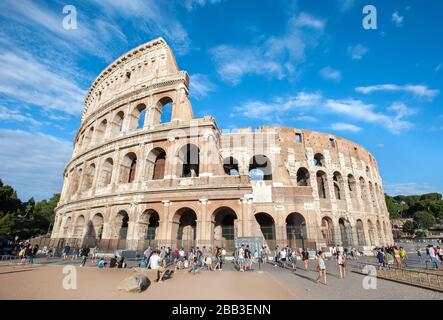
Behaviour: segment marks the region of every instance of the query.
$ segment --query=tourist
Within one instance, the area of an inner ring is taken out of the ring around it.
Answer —
[[[97,261],[97,256],[98,250],[97,246],[94,246],[94,247],[90,249],[90,254],[92,263],[96,263]]]
[[[72,255],[71,260],[75,260],[77,259],[79,255],[80,249],[78,245],[75,245],[74,248]]]
[[[431,244],[429,245],[428,246],[429,252],[429,256],[433,267],[435,267],[435,269],[438,269],[438,262],[436,253],[432,244]]]
[[[392,268],[394,263],[394,257],[391,252],[387,250],[385,254],[385,265],[387,265],[387,268],[388,270]]]
[[[401,269],[402,267],[400,251],[396,246],[393,249],[394,256],[397,266],[397,268]]]
[[[27,247],[24,247],[24,246],[20,249],[19,253],[19,257],[21,261],[20,264],[25,264],[26,262],[26,255]]]
[[[226,255],[227,253],[225,248],[223,247],[222,246],[221,255],[221,267],[226,263],[225,261]]]
[[[302,260],[304,264],[305,270],[308,271],[309,269],[309,253],[307,249],[305,249],[307,248],[303,249],[302,254]]]
[[[280,250],[280,260],[282,268],[285,269],[286,267],[287,252],[285,248],[282,248],[281,252]]]
[[[417,247],[416,251],[418,258],[420,262],[421,264],[422,262],[422,255],[419,247]]]
[[[383,268],[385,265],[385,255],[382,249],[380,247],[377,251],[377,255],[378,263],[379,270],[383,270]]]
[[[162,266],[161,258],[158,251],[154,251],[151,256],[148,263],[148,269],[149,267],[153,270],[157,270],[157,282],[162,283],[163,281],[163,277],[165,273],[166,269]]]
[[[106,264],[106,262],[104,258],[103,257],[101,258],[100,259],[98,263],[97,266],[99,269],[105,268]]]
[[[62,252],[63,260],[66,260],[68,255],[69,255],[71,249],[69,245],[65,245],[63,249],[63,254]]]
[[[196,272],[197,272],[198,268],[198,258],[196,257],[194,257],[191,261],[189,272],[191,272],[194,276]]]
[[[239,269],[241,272],[245,271],[244,268],[245,262],[244,249],[244,245],[242,244],[240,248],[238,250],[238,259]]]
[[[115,268],[117,264],[117,256],[115,256],[110,259],[109,267],[111,268]]]
[[[245,252],[244,250],[245,260],[245,270],[252,270],[252,255],[250,250],[249,245],[246,245]]]
[[[222,268],[222,257],[221,259],[222,254],[221,253],[221,249],[217,247],[216,248],[216,252],[215,256],[216,262],[215,271],[220,270],[221,272]]]
[[[31,264],[33,264],[33,259],[34,257],[32,248],[31,244],[28,244],[27,248],[26,249],[26,258],[28,259],[28,263]]]
[[[90,250],[89,247],[84,246],[81,250],[80,255],[82,258],[82,260],[80,266],[81,267],[85,266],[89,253]]]
[[[346,276],[346,256],[345,256],[339,251],[337,251],[337,257],[336,255],[337,262],[338,268],[339,266],[340,279],[344,279]]]
[[[324,260],[322,251],[318,251],[317,256],[317,269],[319,273],[319,275],[317,279],[316,280],[317,284],[319,283],[321,278],[323,277],[324,281],[324,284],[327,285],[326,278],[326,269],[325,260]]]
[[[207,255],[205,261],[206,267],[208,271],[213,271],[212,264],[212,252],[210,248],[207,253]]]
[[[440,262],[443,262],[443,248],[440,248],[440,246],[437,246],[437,254],[440,260]]]
[[[406,266],[406,262],[407,256],[406,251],[404,247],[400,247],[400,254],[402,265]]]
[[[152,249],[151,246],[147,246],[149,247],[145,250],[143,254],[145,259],[147,260],[145,261],[148,261],[152,253]]]
[[[276,246],[274,254],[274,267],[277,267],[279,262],[280,254],[279,246]]]
[[[292,268],[293,272],[296,272],[297,268],[297,259],[298,255],[296,250],[293,250],[291,254],[291,258]]]
[[[118,260],[117,268],[126,268],[127,266],[127,265],[125,261],[125,257],[120,257],[119,262]]]

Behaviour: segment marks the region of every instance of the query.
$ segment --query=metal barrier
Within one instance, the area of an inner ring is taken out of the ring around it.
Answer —
[[[395,281],[410,285],[412,285],[443,292],[443,270],[422,270],[392,267],[380,269],[378,264],[354,261],[347,264],[355,270],[353,271],[364,274],[368,274],[368,272],[363,272],[367,266],[372,266],[376,268],[376,272],[375,276],[379,278]]]

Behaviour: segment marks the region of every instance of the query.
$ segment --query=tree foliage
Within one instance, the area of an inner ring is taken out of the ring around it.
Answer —
[[[54,219],[54,210],[60,198],[60,194],[55,194],[48,200],[43,200],[36,203],[33,197],[24,203],[18,198],[15,190],[11,186],[5,185],[0,179],[0,238],[14,239],[17,235],[21,239],[26,239],[35,236],[45,234],[50,230],[51,223]]]

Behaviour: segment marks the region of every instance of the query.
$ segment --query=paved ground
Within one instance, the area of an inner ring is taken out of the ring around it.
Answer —
[[[45,265],[22,266],[6,263],[0,263],[0,299],[212,299],[216,300],[229,299],[250,299],[254,300],[267,299],[341,299],[345,300],[378,299],[434,299],[443,300],[443,294],[429,290],[418,288],[384,280],[377,279],[377,290],[365,290],[362,285],[363,275],[350,272],[345,280],[338,279],[336,268],[332,261],[328,262],[328,285],[316,284],[314,280],[317,276],[317,272],[301,270],[301,265],[295,274],[290,271],[275,267],[271,264],[264,265],[260,271],[238,273],[230,263],[225,267],[223,272],[212,272],[202,271],[195,276],[181,270],[171,279],[161,284],[153,282],[148,290],[140,294],[135,294],[116,291],[119,282],[133,272],[131,269],[99,269],[95,267],[77,268],[77,275],[78,283],[77,290],[65,290],[62,286],[64,274],[63,267],[57,259]],[[152,271],[149,276],[152,281],[155,275]],[[315,261],[311,261],[312,269]],[[76,260],[75,265],[80,264]],[[73,262],[63,262],[67,264]]]

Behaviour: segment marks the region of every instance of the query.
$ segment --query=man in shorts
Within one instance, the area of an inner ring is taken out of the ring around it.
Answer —
[[[163,281],[163,277],[165,273],[166,270],[165,269],[162,265],[162,259],[160,256],[158,251],[154,251],[151,256],[149,260],[148,267],[149,269],[149,267],[153,270],[157,270],[157,282],[162,283]]]
[[[242,272],[244,271],[245,263],[245,254],[244,245],[242,244],[238,251],[238,255],[239,265],[240,271]]]

